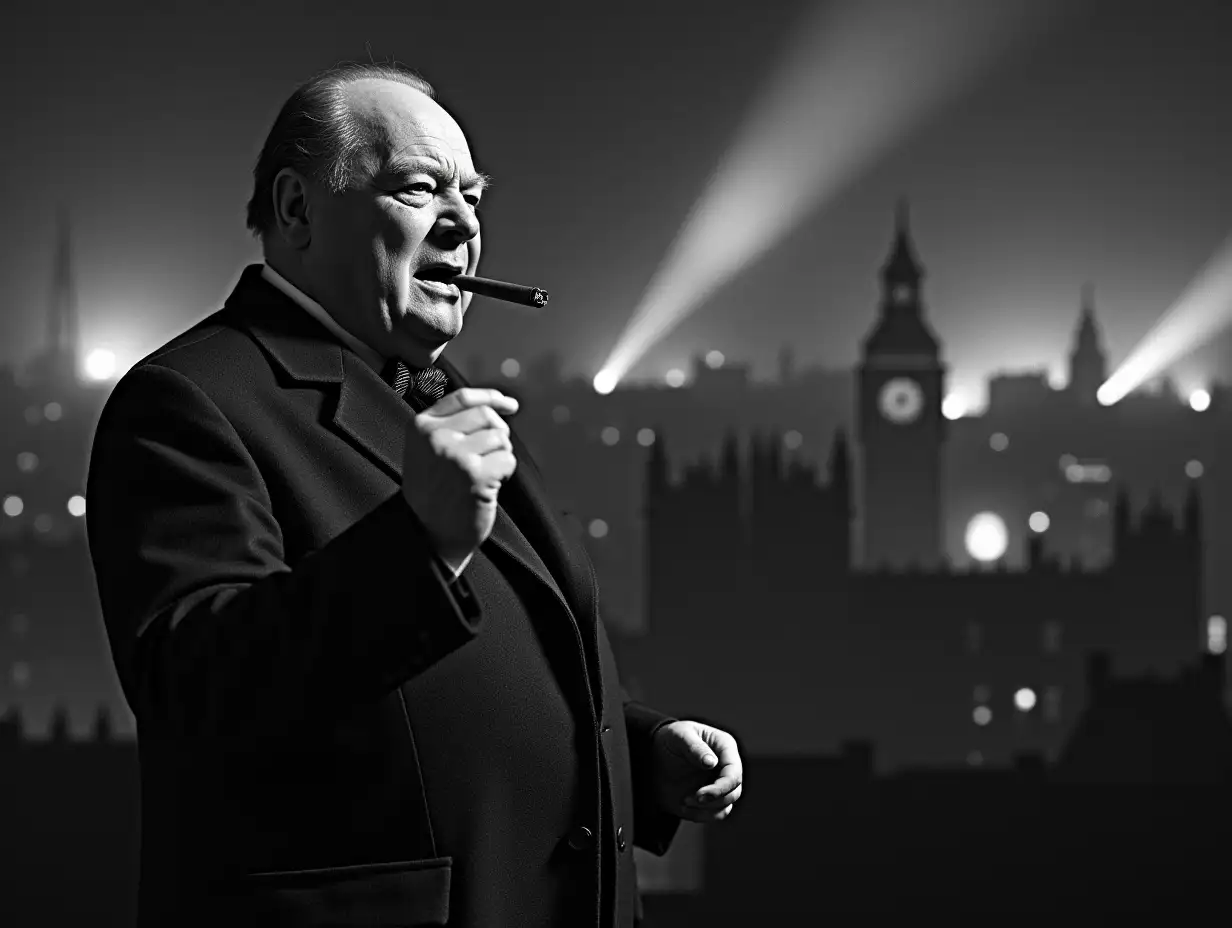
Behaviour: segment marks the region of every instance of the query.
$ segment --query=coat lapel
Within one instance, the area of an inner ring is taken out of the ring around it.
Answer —
[[[262,346],[286,376],[298,383],[337,384],[337,399],[328,423],[369,459],[401,484],[404,435],[415,413],[362,359],[343,346],[305,311],[262,278],[259,264],[246,268],[226,306]],[[513,429],[510,436],[519,465],[501,491],[497,522],[489,541],[541,582],[559,594],[580,629],[593,643],[595,636],[597,593],[595,577],[580,539],[569,539],[561,530],[557,515],[549,502],[536,464]],[[443,356],[437,364],[449,376],[449,391],[470,384]]]

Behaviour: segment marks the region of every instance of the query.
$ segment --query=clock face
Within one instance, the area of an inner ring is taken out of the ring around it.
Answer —
[[[892,294],[893,299],[895,303],[902,304],[910,302],[913,295],[912,289],[909,285],[903,284],[899,284],[894,287]]]
[[[917,419],[923,410],[924,400],[923,391],[918,383],[910,378],[900,377],[890,380],[882,386],[878,399],[879,407],[883,415],[890,421],[897,424],[907,424]]]

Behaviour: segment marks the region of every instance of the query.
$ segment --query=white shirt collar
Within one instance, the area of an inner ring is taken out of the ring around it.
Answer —
[[[382,354],[360,340],[337,323],[321,305],[300,290],[267,264],[263,264],[262,277],[282,292],[312,316],[362,359],[380,376],[386,361]]]

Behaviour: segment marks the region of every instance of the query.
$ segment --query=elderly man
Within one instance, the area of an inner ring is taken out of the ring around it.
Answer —
[[[88,482],[90,545],[115,666],[138,723],[143,795],[141,925],[630,926],[641,917],[632,846],[664,854],[681,820],[721,820],[740,796],[743,768],[733,736],[702,723],[672,719],[629,699],[618,679],[577,520],[549,505],[538,471],[505,420],[518,403],[498,390],[472,387],[440,355],[462,327],[470,297],[447,280],[457,271],[475,272],[480,255],[478,207],[484,187],[462,131],[419,77],[397,66],[359,65],[332,69],[299,88],[282,108],[259,157],[247,222],[263,244],[265,263],[247,268],[224,307],[139,363],[115,386],[96,431]]]

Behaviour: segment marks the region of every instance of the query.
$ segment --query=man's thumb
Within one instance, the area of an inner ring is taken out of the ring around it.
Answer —
[[[709,768],[713,767],[718,763],[717,758],[706,743],[699,738],[692,744],[692,749],[695,757],[702,766]]]

